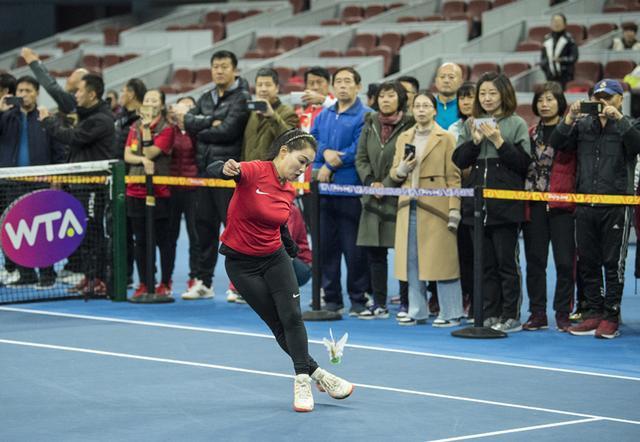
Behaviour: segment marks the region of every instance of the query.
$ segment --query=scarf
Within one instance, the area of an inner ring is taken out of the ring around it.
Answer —
[[[383,144],[386,144],[392,133],[395,127],[399,123],[403,116],[403,111],[399,111],[395,113],[390,115],[384,115],[378,112],[378,118],[381,125],[381,140]]]

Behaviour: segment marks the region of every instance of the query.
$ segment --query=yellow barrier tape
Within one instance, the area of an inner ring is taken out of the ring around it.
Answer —
[[[484,189],[483,194],[484,198],[491,199],[503,199],[514,200],[537,201],[560,202],[582,204],[606,204],[629,205],[640,205],[640,196],[620,195],[582,194],[557,193],[549,192],[537,192],[519,191],[495,189]]]

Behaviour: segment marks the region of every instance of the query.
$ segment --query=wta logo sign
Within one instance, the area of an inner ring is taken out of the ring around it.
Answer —
[[[86,215],[84,209],[79,201],[68,193],[57,190],[40,190],[25,195],[16,200],[7,208],[0,221],[0,243],[5,254],[13,261],[20,265],[31,268],[50,266],[70,256],[80,245],[85,235],[86,229]]]

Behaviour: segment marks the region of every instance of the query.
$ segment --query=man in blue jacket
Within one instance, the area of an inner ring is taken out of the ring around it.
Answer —
[[[347,290],[351,301],[350,316],[356,316],[365,309],[366,298],[364,294],[369,284],[369,275],[365,249],[355,246],[361,210],[360,196],[322,195],[320,201],[320,229],[322,276],[322,286],[327,310],[342,312],[343,306],[341,279],[341,261],[344,254],[347,266]],[[336,184],[361,185],[355,166],[355,159],[358,141],[364,122],[364,115],[372,110],[365,106],[357,96],[361,88],[361,77],[353,68],[345,67],[337,70],[333,78],[334,93],[338,101],[335,105],[325,109],[316,117],[311,132],[318,142],[318,149],[313,167],[320,182],[332,182]]]
[[[64,146],[49,136],[38,119],[37,99],[39,91],[39,84],[35,78],[28,76],[23,76],[16,81],[16,97],[22,98],[22,105],[7,104],[7,100],[12,94],[5,95],[0,102],[0,167],[18,167],[44,165],[64,162]],[[55,274],[52,267],[41,269],[39,280],[34,269],[17,267],[17,270],[9,271],[2,282],[14,285],[25,285],[36,284],[36,288],[43,289],[53,287],[55,280]],[[7,181],[0,184],[0,214],[14,200],[27,193],[44,187],[40,184],[28,183],[20,183]],[[14,268],[7,258],[5,262],[5,268],[9,270]]]

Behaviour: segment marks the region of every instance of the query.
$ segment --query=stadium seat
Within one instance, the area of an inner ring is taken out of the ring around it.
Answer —
[[[138,57],[138,54],[134,53],[127,53],[122,56],[122,61],[124,62]]]
[[[420,18],[419,17],[411,16],[402,16],[404,17],[400,17],[397,19],[397,23],[408,23],[419,22],[420,20]]]
[[[296,48],[300,46],[300,37],[293,35],[286,35],[279,38],[277,47],[282,48],[285,52]]]
[[[277,45],[277,38],[273,36],[261,36],[256,38],[255,48],[264,52],[272,51],[272,50],[276,49]]]
[[[429,33],[428,32],[418,31],[411,31],[406,34],[404,38],[404,44],[407,44],[416,41],[429,35]]]
[[[285,94],[293,92],[303,92],[305,89],[305,85],[297,81],[290,81],[286,83],[281,87],[281,93]]]
[[[301,41],[301,45],[304,45],[313,41],[320,39],[320,36],[316,35],[307,35],[303,37]]]
[[[567,24],[566,30],[571,34],[578,45],[582,44],[585,39],[586,30],[584,25],[578,24]]]
[[[88,54],[83,56],[82,61],[82,66],[90,71],[98,73],[101,72],[102,61],[100,57],[96,55]]]
[[[120,55],[114,54],[107,54],[102,57],[102,68],[105,69],[121,62],[121,59]]]
[[[391,66],[393,59],[393,53],[391,49],[387,46],[380,45],[376,47],[369,50],[368,53],[369,56],[382,56],[384,60],[384,73],[386,77],[390,72]]]
[[[628,12],[628,10],[626,6],[618,5],[613,5],[609,6],[605,6],[602,11],[605,13],[624,13]]]
[[[334,19],[330,19],[322,20],[320,24],[322,25],[320,26],[338,26],[342,25],[342,23],[341,19],[332,18]]]
[[[407,4],[400,2],[396,3],[394,3],[390,5],[388,5],[388,10],[393,9],[405,6]]]
[[[613,61],[609,61],[604,68],[603,78],[621,79],[632,71],[635,67],[635,63],[630,60],[617,60]]]
[[[257,49],[247,51],[244,55],[244,58],[251,59],[259,59],[266,58],[267,55],[266,55],[264,51]]]
[[[568,92],[573,93],[588,92],[590,88],[594,86],[594,82],[589,80],[583,79],[575,79],[568,82],[565,87],[565,91]]]
[[[354,5],[350,5],[345,7],[342,11],[341,17],[344,19],[350,17],[362,17],[364,12],[363,8],[360,6]]]
[[[617,29],[617,25],[613,23],[599,23],[595,24],[592,24],[588,29],[587,35],[589,39],[596,38],[613,31]]]
[[[290,0],[290,4],[292,5],[294,15],[295,14],[297,14],[303,11],[305,6],[305,0]]]
[[[534,125],[538,122],[538,117],[534,114],[530,103],[522,103],[517,106],[516,113],[522,118],[523,118],[529,127]]]
[[[387,46],[391,49],[393,53],[397,53],[403,43],[403,38],[402,34],[393,32],[386,32],[381,35],[379,40],[379,44]]]
[[[493,8],[495,8],[509,4],[515,1],[516,0],[494,0],[493,3]]]
[[[574,80],[587,80],[593,83],[597,81],[602,78],[602,67],[601,63],[592,61],[579,61],[575,63],[574,76]]]
[[[278,73],[279,83],[282,85],[288,82],[290,78],[294,75],[294,72],[292,68],[286,67],[275,67],[274,70]]]
[[[344,54],[344,56],[357,57],[365,56],[367,55],[367,51],[363,48],[359,47],[348,48],[347,50]]]
[[[269,51],[266,51],[265,56],[268,58],[279,56],[285,52],[283,49],[279,48],[276,48]]]
[[[194,79],[193,82],[196,86],[200,86],[204,84],[206,84],[212,81],[211,70],[212,69],[206,68],[202,68],[204,69],[199,69],[195,71]]]
[[[224,21],[226,23],[230,23],[236,21],[237,21],[245,17],[245,13],[241,11],[237,10],[230,10],[225,14]]]
[[[79,47],[79,43],[72,41],[60,41],[55,45],[59,48],[65,52],[75,49]]]
[[[216,22],[214,23],[207,23],[202,26],[203,29],[208,29],[212,31],[212,38],[214,43],[222,40],[225,38],[226,28],[225,23]]]
[[[489,62],[481,62],[473,65],[470,74],[470,81],[477,81],[484,73],[489,72],[493,72],[500,73],[500,67],[497,63]]]
[[[224,13],[220,11],[210,11],[212,12],[208,12],[205,16],[205,22],[210,23],[223,23],[224,21]]]
[[[331,49],[327,49],[319,52],[318,56],[322,58],[335,57],[341,57],[342,55],[341,51]]]
[[[542,48],[542,43],[535,41],[526,40],[526,41],[521,42],[517,45],[516,50],[516,52],[524,52],[533,51],[540,52]]]
[[[441,13],[446,17],[450,16],[452,14],[456,14],[465,13],[467,8],[466,2],[457,0],[446,0],[442,5]]]
[[[351,47],[360,47],[368,51],[377,45],[378,36],[374,34],[366,33],[358,33],[354,38],[351,43]]]
[[[524,62],[509,62],[504,64],[502,70],[505,75],[510,78],[519,74],[531,68],[531,64]]]
[[[460,68],[462,72],[462,80],[465,81],[469,80],[470,72],[470,70],[469,65],[461,63],[456,63]]]
[[[194,81],[194,73],[191,69],[182,68],[174,71],[174,73],[171,81],[171,85],[181,85],[192,84]]]
[[[527,40],[532,41],[536,41],[541,43],[544,41],[544,37],[551,32],[550,26],[537,26],[529,28],[527,36]]]
[[[468,16],[480,18],[483,12],[487,11],[492,9],[492,5],[491,1],[487,0],[471,0],[468,4],[467,10]]]
[[[363,14],[364,18],[368,18],[386,12],[387,9],[385,5],[374,4],[366,7]]]
[[[422,21],[428,22],[431,21],[441,21],[445,20],[445,17],[441,14],[433,14],[435,15],[431,15],[424,17],[423,17]]]
[[[119,35],[123,29],[112,27],[105,27],[103,30],[104,44],[108,46],[117,46],[119,43]]]
[[[347,17],[343,19],[344,23],[348,25],[352,25],[360,22],[364,20],[364,18],[363,17],[355,16],[350,16],[352,17]]]

